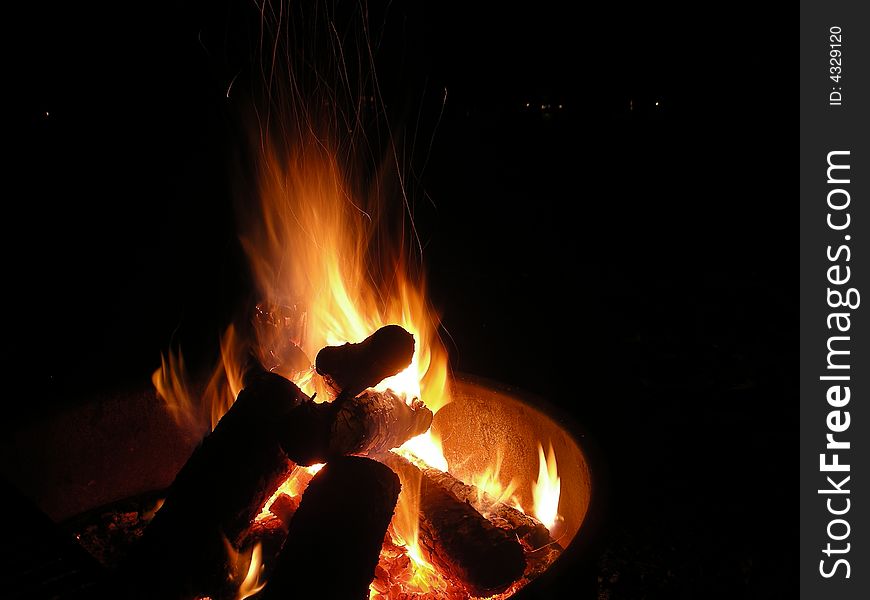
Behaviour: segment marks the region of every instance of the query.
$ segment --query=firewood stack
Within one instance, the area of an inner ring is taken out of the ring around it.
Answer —
[[[411,363],[415,345],[413,336],[397,325],[382,328],[360,343],[322,349],[316,359],[316,368],[336,394],[334,401],[317,403],[289,380],[261,369],[250,372],[235,403],[193,453],[168,490],[166,500],[109,586],[116,598],[190,600],[207,596],[213,600],[236,599],[240,582],[232,579],[228,548],[250,547],[255,536],[269,537],[271,550],[279,552],[269,569],[267,585],[256,596],[261,599],[324,598],[367,600],[382,544],[394,511],[401,485],[417,467],[389,451],[429,429],[434,415],[416,398],[410,405],[393,393],[370,389],[385,378],[400,372]],[[439,471],[423,477],[421,509],[421,545],[432,563],[475,595],[489,595],[503,591],[521,576],[527,566],[517,533],[495,527],[436,476]],[[283,495],[273,505],[274,520],[251,527],[259,511],[295,467],[327,463],[311,480],[299,503]],[[520,523],[523,532],[540,534],[533,524]]]

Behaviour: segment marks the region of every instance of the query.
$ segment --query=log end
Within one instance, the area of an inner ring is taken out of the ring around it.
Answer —
[[[392,518],[400,489],[399,478],[386,466],[363,457],[342,457],[330,462],[312,479],[291,522],[286,542],[262,597],[266,600],[289,598],[340,598],[350,600],[367,600],[386,530]]]
[[[414,336],[398,325],[386,325],[358,344],[348,343],[341,346],[328,346],[320,350],[315,360],[316,370],[338,391],[344,391],[354,396],[365,389],[376,385],[384,379],[400,372],[412,362],[415,346]]]

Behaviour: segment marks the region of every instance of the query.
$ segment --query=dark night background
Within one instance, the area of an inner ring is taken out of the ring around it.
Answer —
[[[373,21],[386,14],[380,77],[389,109],[419,134],[414,165],[430,159],[416,186],[433,303],[441,310],[454,369],[526,388],[562,407],[591,434],[606,461],[609,499],[588,562],[600,598],[787,598],[796,595],[797,535],[796,469],[797,421],[797,216],[784,167],[797,134],[791,69],[786,67],[789,28],[772,9],[658,3],[591,5],[549,2],[524,5],[396,2],[385,11],[373,2]],[[225,96],[231,79],[244,86],[253,3],[238,2],[118,3],[101,7],[34,4],[6,21],[10,36],[4,87],[14,106],[5,110],[9,175],[4,196],[4,382],[14,382],[3,408],[12,427],[62,406],[83,389],[146,380],[170,344],[180,344],[194,360],[211,361],[220,331],[249,292],[233,223],[231,162],[240,101]],[[448,100],[438,121],[445,86]]]

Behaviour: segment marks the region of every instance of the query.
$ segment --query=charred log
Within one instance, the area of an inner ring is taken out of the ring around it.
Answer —
[[[311,481],[291,521],[287,540],[276,562],[275,568],[260,598],[264,600],[282,600],[288,598],[331,598],[351,600],[367,600],[385,533],[392,517],[400,489],[399,479],[389,468],[375,461],[360,457],[342,457],[329,462]]]
[[[490,596],[504,591],[524,574],[526,563],[522,547],[515,537],[492,524],[469,504],[459,499],[452,493],[427,476],[416,466],[396,454],[387,452],[377,457],[398,474],[404,484],[410,487],[411,482],[420,481],[419,530],[418,544],[425,559],[437,567],[448,579],[463,584],[474,596]]]
[[[254,375],[212,433],[206,437],[181,470],[169,489],[165,502],[120,570],[119,583],[131,598],[191,598],[197,594],[221,597],[227,574],[226,541],[234,543],[248,527],[265,502],[287,476],[293,466],[282,449],[280,441],[294,407],[308,399],[294,384],[277,375],[260,372]]]
[[[471,504],[489,519],[494,524],[522,541],[530,551],[549,545],[561,550],[557,543],[551,538],[549,531],[544,525],[535,519],[512,507],[493,500],[480,492],[475,486],[467,484],[448,473],[432,468],[421,468],[423,477],[451,493],[461,501]]]
[[[327,462],[336,457],[349,454],[375,454],[400,446],[407,440],[428,430],[433,418],[432,412],[417,400],[410,407],[403,399],[388,391],[383,393],[369,390],[354,398],[341,397],[333,403],[302,402],[293,411],[289,426],[283,439],[284,448],[290,458],[301,465]]]
[[[348,343],[341,346],[329,346],[321,349],[316,358],[316,369],[337,392],[342,392],[352,398],[367,388],[375,386],[384,379],[400,372],[410,364],[414,353],[415,343],[413,335],[397,325],[388,325],[381,328],[360,343]]]

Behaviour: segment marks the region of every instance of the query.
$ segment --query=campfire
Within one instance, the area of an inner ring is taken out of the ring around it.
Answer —
[[[376,385],[406,368],[418,350],[412,336],[398,325],[387,325],[362,342],[324,347],[317,355],[309,385],[316,376],[331,392],[329,401],[318,403],[285,377],[256,368],[246,374],[238,398],[186,464],[167,493],[166,499],[128,561],[123,577],[146,597],[213,598],[272,598],[307,597],[350,598],[508,598],[549,568],[576,534],[588,503],[589,484],[583,455],[572,438],[553,421],[517,399],[476,383],[453,381],[453,400],[433,415],[423,401]],[[568,504],[564,504],[557,458],[560,454],[570,466]],[[547,452],[537,437],[548,436]],[[536,450],[538,469],[529,468]],[[154,376],[160,383],[168,375],[162,371]],[[158,580],[147,579],[154,572],[162,573]],[[144,580],[158,586],[142,588]]]
[[[571,436],[544,414],[487,386],[454,380],[449,374],[447,354],[437,334],[438,317],[425,300],[425,288],[397,254],[381,246],[373,265],[369,223],[373,215],[348,198],[336,160],[322,148],[309,148],[291,158],[270,154],[261,174],[261,214],[242,236],[264,301],[257,306],[249,328],[230,326],[223,336],[220,361],[205,386],[194,386],[180,353],[168,353],[153,380],[164,406],[187,433],[202,440],[166,492],[164,502],[119,568],[117,581],[129,595],[146,598],[217,599],[314,597],[392,599],[508,598],[548,569],[577,533],[588,505],[589,483],[583,455]]]

